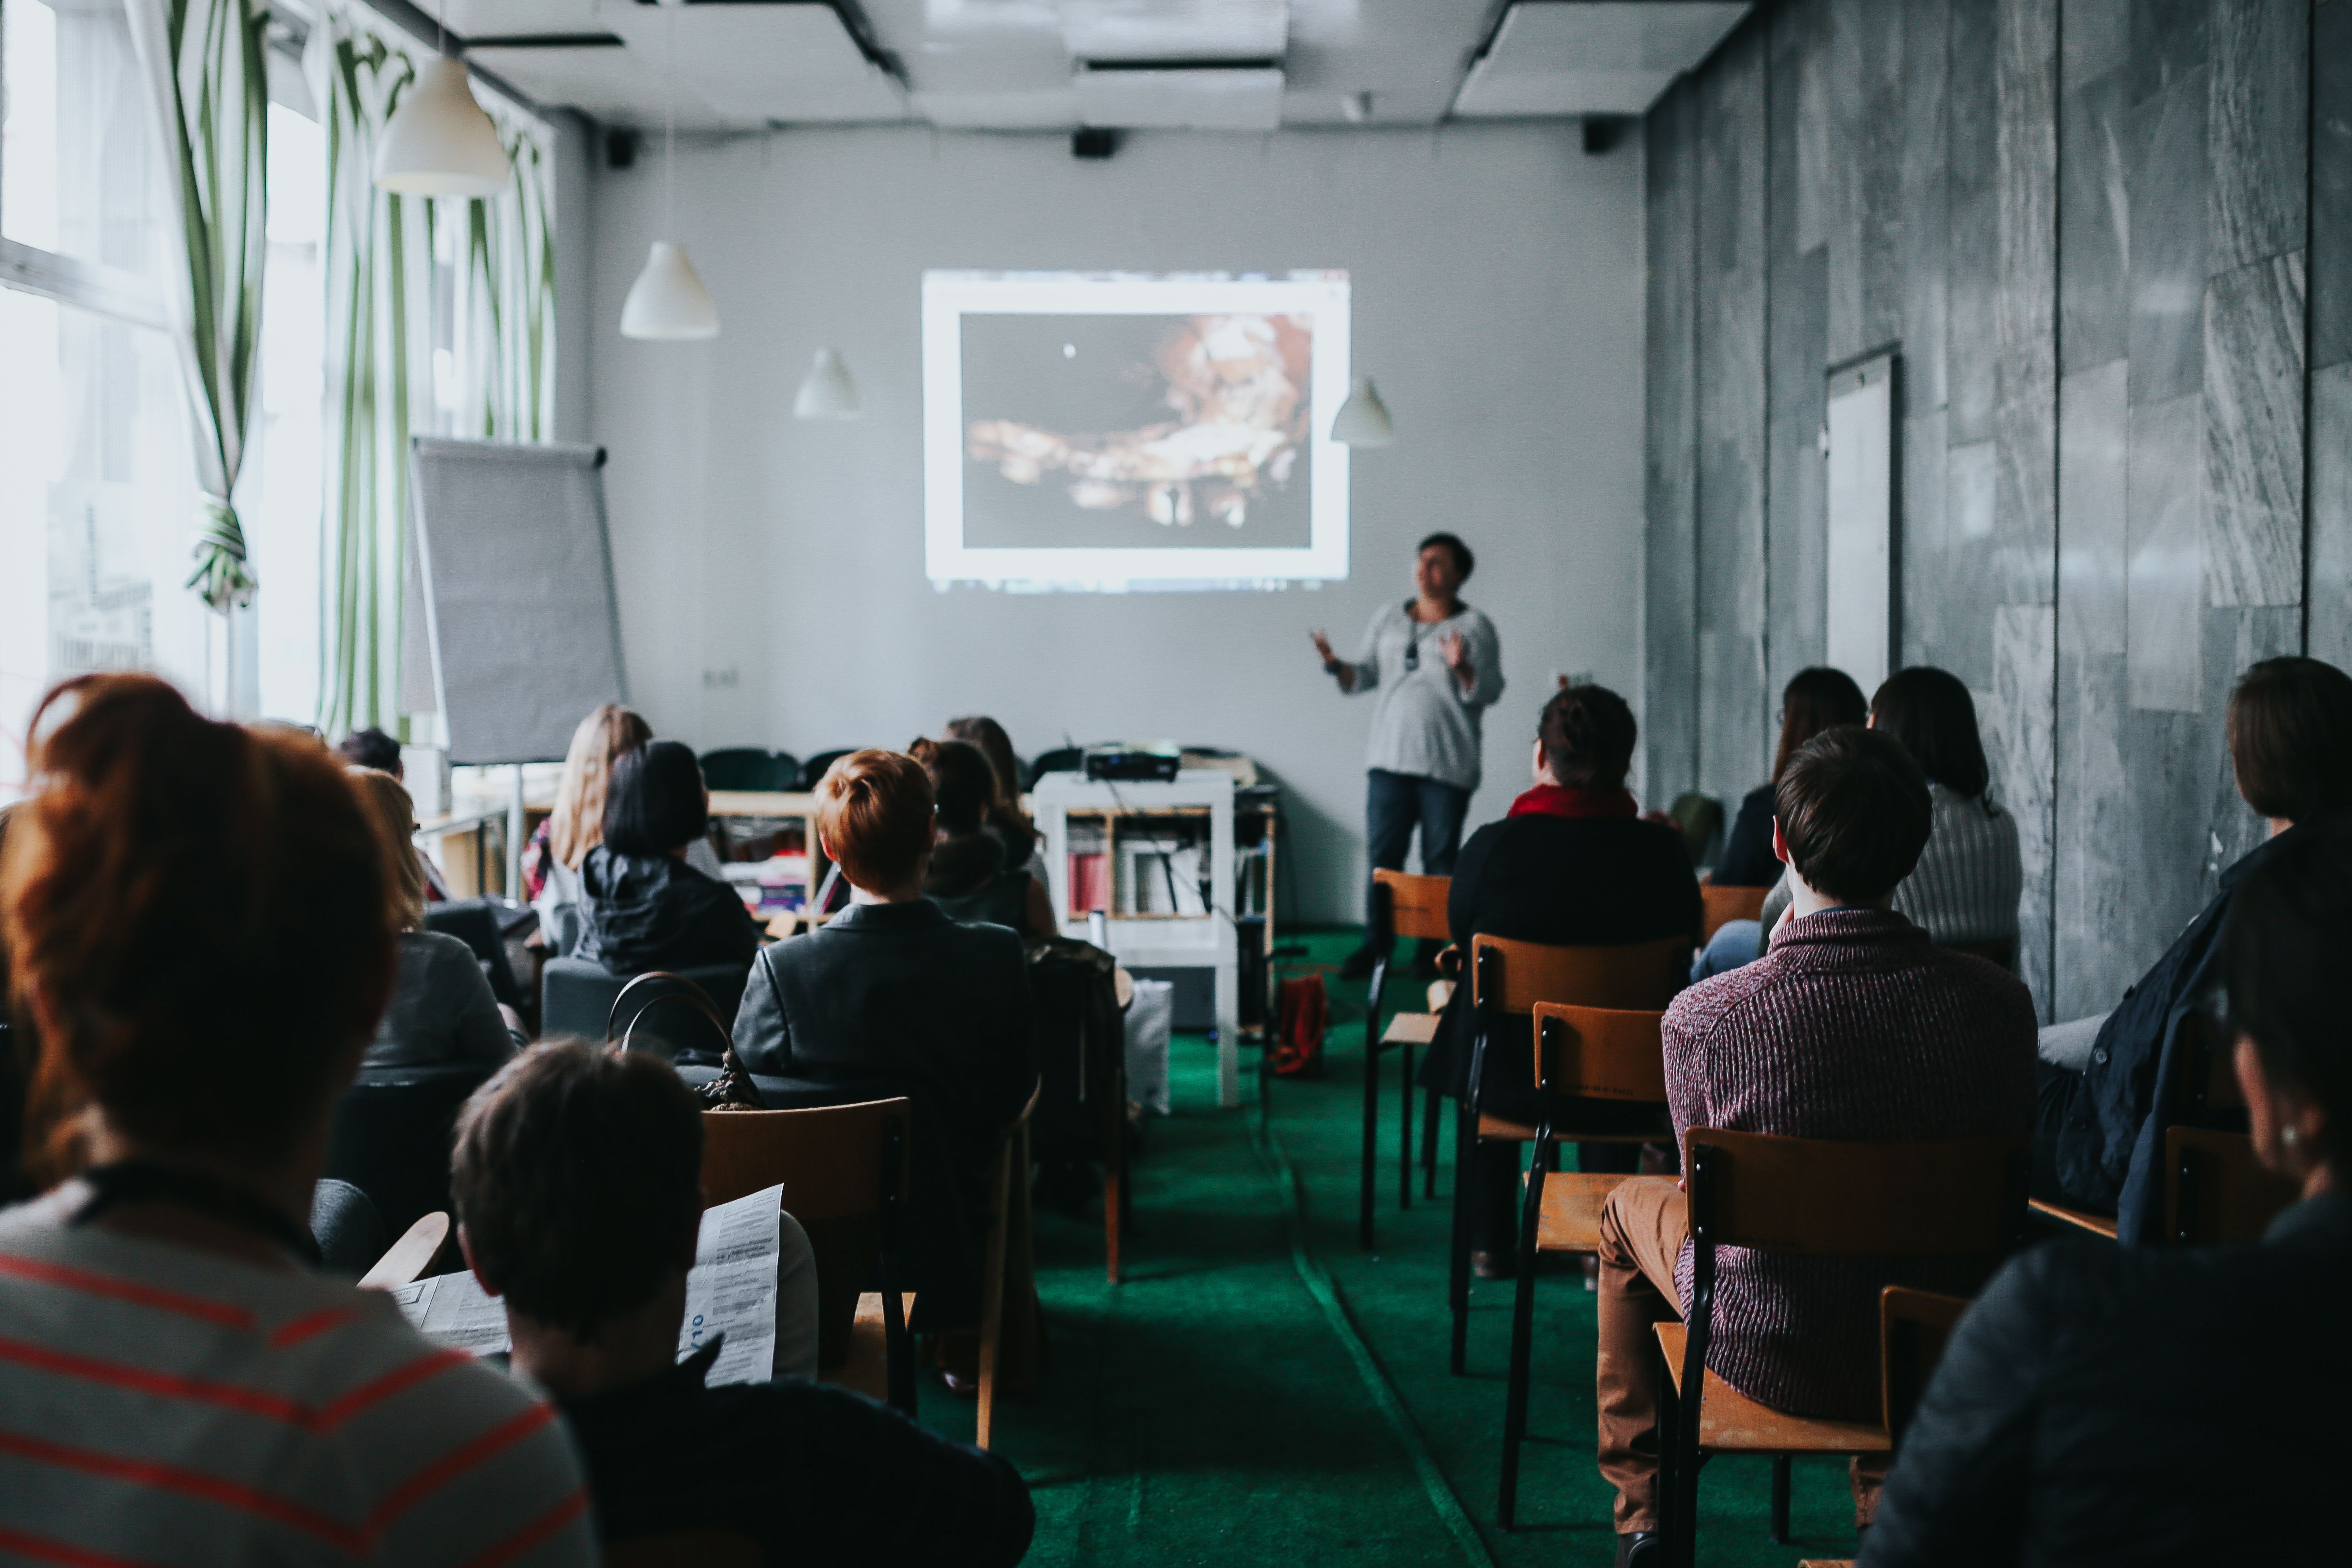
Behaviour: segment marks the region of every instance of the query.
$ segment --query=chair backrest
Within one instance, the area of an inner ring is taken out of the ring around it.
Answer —
[[[2175,1125],[2165,1132],[2165,1237],[2179,1245],[2218,1245],[2250,1243],[2260,1239],[2272,1218],[2300,1197],[2298,1186],[2260,1164],[2249,1134]]]
[[[695,1531],[639,1537],[606,1544],[601,1556],[604,1568],[761,1568],[766,1560],[761,1543],[751,1535],[723,1531]]]
[[[1884,1422],[1891,1437],[1898,1441],[1915,1413],[1951,1334],[1971,1302],[1967,1299],[1890,1285],[1880,1293],[1880,1318],[1882,1332],[1882,1406]]]
[[[818,1272],[820,1365],[834,1367],[847,1361],[858,1296],[867,1289],[894,1287],[878,1277],[877,1259],[894,1234],[898,1199],[908,1191],[910,1102],[900,1098],[804,1110],[705,1111],[702,1179],[706,1204],[717,1205],[782,1183],[784,1206],[808,1235]]]
[[[466,942],[483,967],[496,1000],[520,1010],[525,1003],[507,952],[499,909],[488,900],[477,898],[426,904],[425,914],[425,930],[453,936]]]
[[[1688,792],[1677,796],[1667,812],[1683,837],[1685,851],[1694,868],[1703,864],[1723,831],[1725,814],[1722,803],[1715,797],[1696,792]]]
[[[708,788],[716,791],[785,792],[797,788],[801,763],[789,753],[752,747],[719,748],[701,754],[699,761]]]
[[[835,762],[851,753],[855,748],[822,752],[812,756],[802,764],[799,779],[799,788],[804,792],[814,790]]]
[[[1381,868],[1373,872],[1373,916],[1377,927],[1383,927],[1388,937],[1444,941],[1450,935],[1446,909],[1451,879],[1448,876],[1419,876]]]
[[[2179,1052],[2181,1078],[2176,1102],[2180,1112],[2194,1123],[2210,1121],[2228,1123],[2233,1130],[2243,1130],[2246,1102],[2234,1068],[2234,1040],[2204,1014],[2192,1010],[2179,1024],[2185,1048]]]
[[[1685,936],[1631,944],[1599,946],[1559,946],[1477,934],[1472,940],[1473,1001],[1484,1013],[1529,1016],[1538,1002],[1550,1001],[1615,1009],[1663,1009],[1675,994],[1689,956],[1690,943]]]
[[[632,977],[615,997],[604,1026],[604,1038],[618,1042],[624,1049],[650,1050],[669,1059],[719,1065],[731,1042],[731,1020],[721,1014],[703,987],[682,973],[653,971]],[[659,1017],[656,1024],[647,1025],[648,1017]]]
[[[1769,888],[1718,887],[1710,881],[1700,883],[1703,916],[1701,943],[1710,940],[1723,925],[1732,921],[1759,919]]]
[[[391,1236],[364,1191],[346,1181],[326,1176],[316,1181],[308,1226],[319,1247],[326,1271],[353,1279],[364,1275],[391,1244]]]
[[[1609,1009],[1539,1001],[1532,1010],[1536,1026],[1535,1085],[1546,1094],[1649,1103],[1666,1100],[1661,1035],[1662,1012]]]
[[[468,1096],[490,1075],[488,1066],[470,1064],[462,1067],[384,1070],[353,1084],[336,1104],[324,1175],[352,1184],[368,1195],[389,1235],[400,1235],[427,1212],[455,1209],[449,1192],[452,1133],[457,1114]]]
[[[1686,1133],[1685,1162],[1692,1236],[1713,1245],[1816,1256],[1878,1257],[2000,1256],[2022,1239],[2032,1139],[2025,1133],[1929,1140],[1854,1141],[1794,1138],[1694,1127]]]
[[[605,1039],[614,1024],[614,1005],[636,976],[613,974],[597,962],[575,958],[550,958],[541,970],[541,1030],[542,1037],[572,1037],[596,1041]],[[728,964],[693,967],[668,973],[699,989],[718,1016],[730,1025],[748,982],[748,966]],[[618,1020],[625,1030],[628,1020]]]

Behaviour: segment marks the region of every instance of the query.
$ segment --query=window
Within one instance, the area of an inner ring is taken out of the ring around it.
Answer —
[[[240,495],[255,564],[264,586],[254,609],[255,657],[246,663],[258,677],[251,703],[261,715],[306,722],[317,712],[320,679],[324,359],[325,135],[318,121],[280,100],[269,109],[268,249],[260,346],[260,405],[249,437],[247,493],[258,489],[257,500]]]
[[[5,82],[5,121],[0,121],[0,361],[9,371],[0,381],[0,792],[23,779],[22,727],[40,692],[59,678],[90,669],[152,668],[199,694],[206,689],[208,629],[203,606],[183,591],[194,510],[193,468],[178,356],[163,327],[161,159],[120,0],[9,0],[0,7],[0,82]]]

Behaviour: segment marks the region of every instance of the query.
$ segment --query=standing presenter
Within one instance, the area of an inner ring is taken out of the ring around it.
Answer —
[[[1367,850],[1373,868],[1402,869],[1417,823],[1423,874],[1450,876],[1459,847],[1463,822],[1481,773],[1481,714],[1504,690],[1497,634],[1486,615],[1462,602],[1458,592],[1475,567],[1473,552],[1455,534],[1438,531],[1419,543],[1414,568],[1415,597],[1388,603],[1371,616],[1353,661],[1338,657],[1323,629],[1311,633],[1315,646],[1342,694],[1377,693],[1368,745]],[[1363,978],[1374,964],[1368,889],[1367,942],[1345,963],[1343,977]]]

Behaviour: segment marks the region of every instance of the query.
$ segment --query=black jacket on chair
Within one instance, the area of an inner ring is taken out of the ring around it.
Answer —
[[[2344,1304],[2352,1288],[2352,1193],[2327,1193],[2277,1215],[2260,1245],[2207,1248],[2121,1247],[2096,1242],[2053,1243],[2010,1263],[1958,1325],[1900,1447],[1859,1562],[1862,1568],[1921,1568],[1925,1565],[2306,1563],[2343,1560],[2344,1391],[2352,1385],[2352,1342],[2342,1333]]]
[[[1474,933],[1560,945],[1622,945],[1685,935],[1695,943],[1701,925],[1700,894],[1678,831],[1629,816],[1566,817],[1525,814],[1487,824],[1475,834],[1458,857],[1448,900],[1449,929],[1466,966],[1421,1072],[1421,1082],[1458,1099],[1466,1086],[1475,1027],[1469,959]],[[1532,1037],[1523,1032],[1512,1041],[1489,1041],[1482,1097],[1484,1110],[1515,1120],[1534,1121]]]
[[[732,888],[670,856],[622,856],[601,843],[591,849],[580,867],[584,921],[577,957],[602,963],[612,974],[632,975],[654,970],[677,970],[749,963],[759,947],[761,931]]]
[[[913,1100],[912,1265],[921,1326],[955,1327],[976,1304],[981,1243],[992,1205],[995,1164],[1003,1128],[1020,1113],[1037,1082],[1037,1051],[1028,968],[1020,937],[1002,926],[958,924],[928,900],[898,904],[854,904],[816,931],[765,948],[754,964],[732,1032],[736,1053],[753,1074],[860,1086],[885,1084]]]

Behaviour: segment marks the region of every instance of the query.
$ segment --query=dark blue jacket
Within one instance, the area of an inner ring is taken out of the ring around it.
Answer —
[[[2057,1090],[2070,1100],[2055,1109],[2055,1142],[2048,1152],[2064,1196],[2076,1203],[2104,1209],[2113,1204],[2118,1223],[2118,1239],[2127,1244],[2158,1242],[2162,1223],[2161,1147],[2164,1129],[2178,1118],[2177,1098],[2191,1039],[2182,1026],[2219,981],[2220,934],[2235,889],[2297,833],[2289,827],[2224,870],[2216,894],[2158,963],[2128,991],[2101,1029],[2080,1079],[2062,1079]]]

